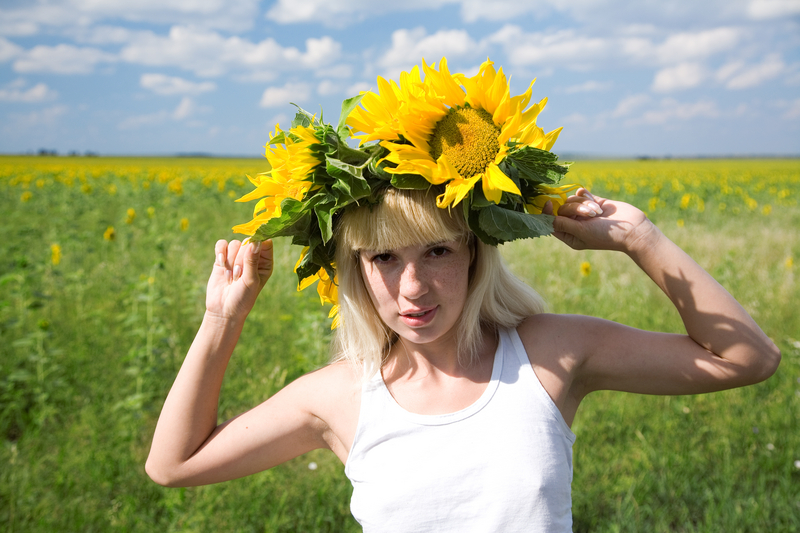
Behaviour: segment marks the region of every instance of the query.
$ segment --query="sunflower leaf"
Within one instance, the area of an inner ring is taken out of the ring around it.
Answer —
[[[571,162],[558,163],[558,155],[551,152],[531,147],[524,147],[508,154],[501,164],[501,169],[508,175],[515,174],[515,177],[540,183],[557,184],[569,170]]]
[[[335,204],[322,204],[314,207],[314,211],[316,215],[323,241],[326,243],[331,240],[333,233],[332,215],[335,208]]]
[[[315,116],[310,113],[306,111],[296,104],[292,103],[298,110],[291,124],[291,127],[294,128],[298,126],[308,127],[313,125],[318,127],[319,123]]]
[[[465,208],[468,213],[467,221],[470,228],[475,235],[483,242],[492,246],[496,246],[504,242],[490,235],[485,231],[481,227],[479,219],[481,210],[469,210]]]
[[[261,225],[250,239],[255,242],[258,242],[275,237],[286,236],[293,236],[308,231],[307,226],[310,221],[310,215],[303,203],[292,198],[285,198],[281,203],[281,215],[272,219]]]
[[[427,189],[431,187],[431,183],[422,176],[415,174],[392,174],[391,182],[394,187],[400,189]]]
[[[532,238],[552,234],[553,230],[553,217],[549,215],[534,215],[502,208],[498,206],[490,206],[480,210],[479,220],[478,221],[481,228],[485,233],[500,241],[505,242],[523,238]]]
[[[341,138],[345,138],[349,137],[349,131],[346,124],[346,119],[353,110],[360,102],[363,97],[363,94],[344,100],[342,103],[339,121],[336,129],[337,133]]]

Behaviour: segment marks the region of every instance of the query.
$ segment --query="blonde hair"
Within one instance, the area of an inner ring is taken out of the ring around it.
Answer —
[[[414,245],[459,240],[467,242],[472,249],[473,259],[470,267],[468,295],[458,323],[458,352],[460,364],[467,366],[474,362],[483,339],[483,325],[494,331],[499,327],[517,327],[524,318],[544,311],[545,305],[541,296],[510,272],[496,247],[484,244],[470,230],[460,209],[447,210],[436,207],[434,190],[402,190],[389,187],[378,206],[364,206],[345,212],[337,223],[335,235],[340,315],[340,325],[334,333],[333,361],[346,360],[363,364],[366,380],[379,371],[397,337],[378,315],[364,283],[359,262],[360,250],[391,250]]]

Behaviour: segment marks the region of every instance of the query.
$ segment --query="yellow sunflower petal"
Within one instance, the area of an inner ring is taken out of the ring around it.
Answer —
[[[458,178],[448,182],[444,193],[437,197],[437,207],[441,208],[445,208],[458,205],[469,193],[482,176],[479,174],[469,179]]]
[[[503,191],[519,195],[521,194],[519,189],[513,181],[504,174],[496,164],[491,163],[482,177],[482,185],[484,194],[487,199],[497,204],[501,201]]]

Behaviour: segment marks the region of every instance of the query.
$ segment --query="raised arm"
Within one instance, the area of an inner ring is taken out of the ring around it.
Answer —
[[[288,387],[263,404],[221,425],[217,424],[217,412],[220,389],[225,371],[241,332],[246,318],[272,272],[273,260],[272,241],[266,241],[261,245],[242,245],[237,241],[227,242],[221,239],[215,246],[216,260],[208,284],[205,316],[166,400],[158,421],[146,467],[147,474],[158,483],[170,486],[187,486],[211,483],[236,478],[265,469],[315,448],[325,445],[318,419],[304,408],[307,397],[302,391],[302,384]]]
[[[557,237],[575,249],[604,249],[621,251],[631,257],[671,300],[681,316],[687,335],[646,332],[599,319],[576,318],[581,329],[578,362],[574,376],[574,386],[581,389],[581,395],[596,390],[607,389],[656,394],[687,394],[715,391],[759,382],[773,374],[780,360],[780,352],[739,303],[711,276],[667,237],[638,209],[630,205],[593,196],[583,189],[559,210],[554,223]]]

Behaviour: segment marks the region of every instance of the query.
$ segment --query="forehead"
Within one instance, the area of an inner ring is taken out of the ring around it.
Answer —
[[[377,206],[361,207],[344,213],[337,229],[337,245],[354,252],[362,250],[395,250],[412,246],[423,246],[444,242],[466,239],[469,234],[469,230],[459,211],[452,211],[435,207],[435,196],[424,191],[398,191],[394,189],[387,193],[382,203]]]

